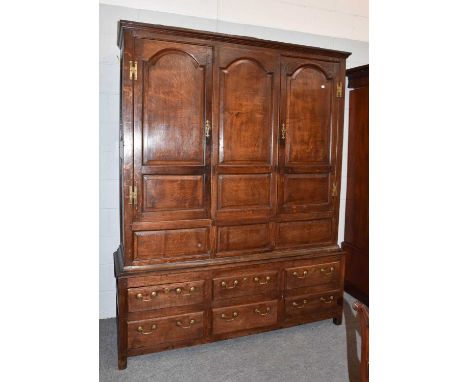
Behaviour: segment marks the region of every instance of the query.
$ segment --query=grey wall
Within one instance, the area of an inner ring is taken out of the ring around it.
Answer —
[[[369,44],[366,42],[270,28],[258,26],[232,23],[210,19],[100,4],[99,56],[100,74],[100,144],[100,259],[100,318],[115,317],[115,285],[112,255],[119,243],[118,161],[119,97],[119,51],[116,43],[117,37],[117,22],[121,19],[190,28],[274,40],[352,52],[347,62],[348,68],[367,64]],[[342,242],[346,188],[347,138],[348,116],[348,91],[346,97],[342,187],[340,213],[339,242]]]

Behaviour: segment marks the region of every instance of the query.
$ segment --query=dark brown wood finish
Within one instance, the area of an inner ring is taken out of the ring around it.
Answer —
[[[129,356],[235,337],[327,318],[341,323],[344,272],[343,253],[336,243],[338,218],[343,112],[343,98],[337,94],[338,84],[343,83],[346,53],[242,37],[122,21],[119,30],[119,45],[122,51],[121,112],[121,245],[114,255],[118,292],[118,329],[119,369],[125,368]],[[307,309],[295,307],[300,299],[307,299]],[[136,62],[137,69],[130,79],[130,70]],[[136,190],[136,201],[129,193]]]
[[[367,307],[363,303],[356,301],[353,305],[353,310],[357,311],[360,322],[361,344],[360,369],[360,382],[369,382],[369,312]]]
[[[346,214],[345,223],[345,234],[342,247],[347,253],[347,264],[345,280],[345,290],[368,305],[369,301],[369,65],[352,68],[346,72],[348,77],[348,87],[350,88],[349,113],[348,154],[347,179]]]

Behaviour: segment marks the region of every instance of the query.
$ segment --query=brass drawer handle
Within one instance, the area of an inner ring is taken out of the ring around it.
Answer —
[[[284,121],[282,124],[281,134],[282,134],[281,136],[284,141],[286,137],[286,127]]]
[[[306,278],[308,274],[308,272],[306,269],[304,272],[303,270],[303,275],[301,276],[299,276],[298,272],[293,272],[293,276],[294,276],[299,279]]]
[[[261,282],[259,278],[260,277],[255,277],[254,280],[254,282],[258,283],[259,285],[263,285],[268,284],[271,279],[270,276],[268,276],[265,278],[265,282]]]
[[[188,293],[181,294],[184,288],[180,288],[180,287],[174,289],[166,288],[164,290],[165,293],[170,293],[168,292],[174,291],[176,294],[184,296],[188,296],[196,290],[196,287],[192,286],[192,288],[191,286]]]
[[[154,330],[156,330],[156,324],[154,324],[151,326],[151,330],[153,331],[145,332],[142,326],[139,326],[137,329],[137,330],[140,334],[147,335],[153,333]]]
[[[324,268],[322,268],[320,269],[321,273],[324,273],[325,275],[329,275],[333,273],[335,269],[333,266],[329,268],[329,272],[326,272],[328,271]]]
[[[225,320],[226,321],[232,321],[236,319],[237,317],[238,319],[239,313],[236,311],[235,310],[232,314],[232,318],[228,318],[228,316],[223,313],[221,315],[221,319]]]
[[[334,296],[330,296],[328,301],[323,297],[320,298],[320,301],[326,304],[331,304],[333,302],[334,298]]]
[[[304,308],[304,307],[308,302],[308,300],[304,299],[302,303],[303,304],[298,304],[297,302],[293,302],[292,305],[298,309],[300,309]]]
[[[137,299],[143,301],[151,301],[152,299],[153,298],[157,296],[157,291],[153,291],[149,296],[149,298],[144,298],[143,294],[142,293],[138,293],[136,296]]]
[[[177,326],[185,329],[190,328],[194,323],[195,325],[195,321],[196,320],[192,319],[188,322],[190,323],[186,326],[185,327],[181,321],[177,321],[176,324]]]
[[[269,307],[267,307],[265,313],[263,313],[257,308],[253,311],[256,313],[260,315],[261,316],[265,316],[270,314],[271,308]]]
[[[227,283],[225,281],[221,282],[221,287],[225,289],[233,289],[239,285],[239,281],[238,280],[234,280],[233,285],[232,287],[229,287]]]
[[[188,293],[186,293],[182,294],[182,290],[185,288],[176,288],[175,290],[176,294],[181,294],[183,296],[189,296],[194,292],[196,288],[193,286],[191,287],[190,288]]]

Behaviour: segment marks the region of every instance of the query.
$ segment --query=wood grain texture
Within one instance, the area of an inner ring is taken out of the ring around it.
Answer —
[[[278,289],[278,271],[266,271],[262,270],[254,273],[251,270],[247,272],[237,272],[233,274],[214,278],[213,281],[213,300],[214,300],[259,294],[267,294],[271,292],[275,293]]]
[[[333,311],[336,309],[340,296],[340,292],[336,291],[331,291],[331,292],[315,295],[304,295],[287,298],[285,300],[285,304],[286,320],[294,319],[312,314],[314,313],[327,311],[329,310]]]
[[[285,269],[286,275],[286,289],[292,289],[310,286],[321,285],[325,284],[328,289],[339,288],[339,283],[341,272],[341,266],[340,262],[329,262],[331,263],[313,264],[299,267],[289,268]]]
[[[128,321],[128,344],[129,348],[134,348],[143,347],[154,344],[164,343],[185,340],[189,340],[199,338],[203,336],[204,320],[204,312],[198,312],[183,315],[166,317],[156,319],[137,321]]]
[[[204,301],[205,297],[205,280],[198,280],[182,283],[177,283],[165,284],[128,289],[128,310],[132,312],[188,305],[198,304]]]
[[[369,77],[369,65],[360,67],[350,69],[347,73],[349,79],[350,95],[349,129],[348,146],[348,163],[345,232],[342,247],[347,253],[347,266],[345,282],[345,288],[350,294],[369,305]]]
[[[353,310],[357,311],[360,322],[361,343],[360,370],[360,382],[369,382],[369,312],[367,307],[363,303],[356,301],[353,305]]]
[[[122,212],[121,243],[114,257],[118,291],[118,368],[125,368],[128,356],[203,343],[329,318],[341,323],[344,272],[343,253],[336,243],[338,222],[344,99],[336,96],[336,84],[343,83],[346,53],[255,39],[124,21],[120,23],[119,42],[122,51],[121,78],[121,173],[120,206]],[[311,302],[299,313],[288,305],[307,297]],[[138,63],[137,78],[129,79],[130,61]],[[136,203],[130,201],[130,187],[138,192]]]
[[[209,249],[210,243],[209,238],[210,230],[204,226],[199,228],[175,229],[170,230],[148,231],[135,232],[135,260],[162,259],[175,258],[179,259],[209,254]]]
[[[275,325],[277,322],[277,301],[267,301],[259,303],[240,305],[227,308],[221,308],[213,309],[213,327],[212,331],[214,335],[230,332],[234,332],[258,327]]]

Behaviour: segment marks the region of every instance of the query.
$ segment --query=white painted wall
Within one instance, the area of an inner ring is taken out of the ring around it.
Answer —
[[[368,0],[101,0],[102,3],[140,9],[182,15],[241,24],[253,25],[284,30],[302,32],[330,37],[344,38],[368,42]]]
[[[268,0],[214,0],[200,1],[178,0],[171,1],[129,0],[101,0],[101,3],[111,3],[116,5],[100,4],[100,11],[100,145],[100,318],[115,317],[115,285],[112,256],[119,243],[118,176],[119,77],[119,51],[116,44],[117,36],[117,21],[122,19],[226,33],[347,51],[352,53],[347,62],[347,68],[368,64],[368,38],[367,34],[368,14],[367,0],[290,0],[286,1]],[[342,188],[340,212],[339,243],[343,237],[346,182],[348,93],[346,93]],[[123,7],[117,5],[130,5],[139,9]]]

